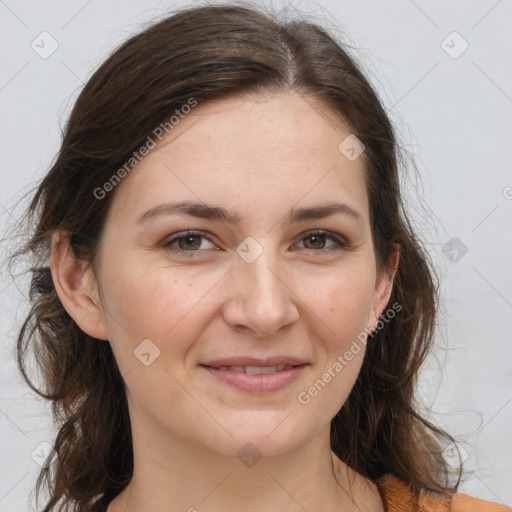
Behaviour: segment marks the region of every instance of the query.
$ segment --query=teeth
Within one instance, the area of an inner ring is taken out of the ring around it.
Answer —
[[[284,365],[278,365],[280,366],[268,367],[261,367],[261,373],[267,373],[265,374],[273,373],[277,371],[280,371],[284,369]]]
[[[251,375],[264,374],[270,374],[287,369],[294,367],[290,365],[281,365],[271,366],[266,367],[252,366],[232,366],[228,367],[226,366],[217,368],[220,370],[227,370],[234,371]]]

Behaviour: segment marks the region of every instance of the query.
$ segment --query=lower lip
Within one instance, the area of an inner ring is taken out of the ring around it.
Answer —
[[[306,368],[307,363],[290,369],[278,371],[271,374],[260,374],[252,375],[241,372],[229,370],[222,370],[215,368],[201,365],[201,367],[208,371],[213,376],[221,381],[231,385],[239,390],[256,393],[275,392],[289,385],[298,379],[304,369]]]

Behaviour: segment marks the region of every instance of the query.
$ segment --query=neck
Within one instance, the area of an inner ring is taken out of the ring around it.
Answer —
[[[329,433],[328,429],[298,449],[276,456],[257,459],[224,456],[189,442],[166,438],[166,444],[157,436],[145,435],[133,430],[134,468],[133,476],[129,484],[110,504],[107,512],[136,512],[148,510],[155,512],[199,511],[220,512],[231,510],[278,512],[288,511],[319,510],[326,512],[345,512],[357,510],[353,502],[356,491],[360,495],[362,479],[331,452],[329,445]],[[355,476],[356,485],[352,486],[352,480]]]

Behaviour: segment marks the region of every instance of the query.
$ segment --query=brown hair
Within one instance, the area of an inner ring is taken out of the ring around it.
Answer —
[[[400,245],[400,258],[390,302],[401,304],[401,312],[370,338],[359,376],[348,398],[331,423],[331,449],[349,467],[373,481],[390,472],[407,482],[417,495],[420,489],[457,491],[462,471],[455,486],[450,486],[451,473],[441,454],[443,446],[455,439],[420,415],[415,395],[418,373],[433,343],[438,300],[436,277],[429,257],[416,238],[404,208],[399,181],[400,148],[388,116],[367,79],[341,43],[320,26],[300,19],[282,21],[257,7],[231,4],[185,8],[130,37],[92,74],[73,106],[56,160],[38,185],[23,219],[30,223],[30,238],[11,258],[32,254],[30,297],[31,308],[18,336],[17,363],[30,388],[52,402],[52,410],[59,429],[54,446],[57,456],[52,466],[42,469],[37,480],[37,496],[44,482],[51,494],[43,512],[71,509],[84,512],[98,494],[113,499],[129,483],[133,470],[132,438],[124,384],[108,341],[94,339],[84,333],[67,313],[56,294],[49,265],[52,234],[59,229],[71,234],[69,241],[76,256],[94,266],[100,236],[114,191],[99,200],[94,193],[131,157],[169,116],[193,97],[200,103],[242,93],[264,94],[291,91],[322,101],[332,113],[349,121],[352,132],[365,144],[364,160],[373,239],[378,269],[385,269],[394,244]],[[44,379],[44,389],[39,390],[27,375],[25,358],[32,350]]]

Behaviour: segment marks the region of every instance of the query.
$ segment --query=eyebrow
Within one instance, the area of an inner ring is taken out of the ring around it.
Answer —
[[[136,222],[138,224],[144,223],[155,217],[163,215],[181,214],[198,218],[221,221],[228,224],[235,225],[239,224],[241,220],[237,212],[227,210],[218,206],[188,201],[181,202],[165,203],[154,207],[138,216]],[[331,203],[304,208],[293,208],[285,215],[285,221],[289,223],[296,223],[314,219],[322,219],[337,214],[345,215],[357,220],[360,224],[364,224],[364,220],[361,214],[356,210],[347,204],[340,202],[329,202]]]

